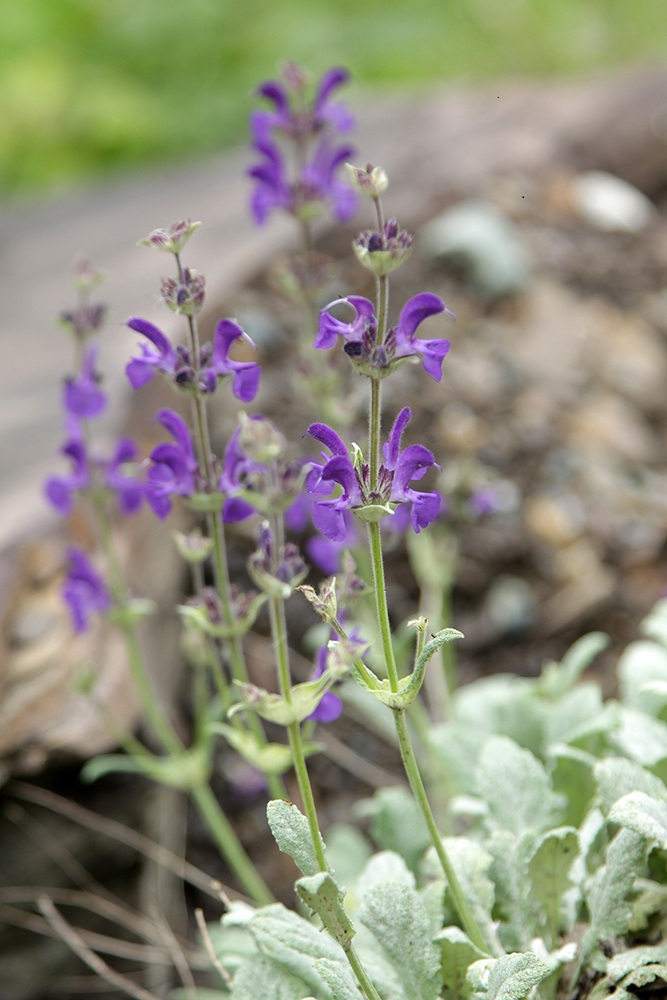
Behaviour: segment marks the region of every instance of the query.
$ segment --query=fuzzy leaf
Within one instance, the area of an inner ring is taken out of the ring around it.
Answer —
[[[643,857],[643,837],[625,828],[620,830],[611,842],[607,851],[606,862],[593,876],[586,892],[589,915],[589,926],[582,941],[581,949],[582,959],[586,958],[599,941],[611,936],[621,936],[627,932],[633,911],[627,899],[632,888]]]
[[[338,944],[308,921],[280,904],[274,904],[257,910],[248,926],[262,954],[278,963],[308,986],[304,996],[314,995],[323,1000],[333,1000],[331,992],[314,967],[315,959],[326,958],[335,963],[347,964],[342,950]],[[265,999],[261,988],[251,1000]]]
[[[325,872],[319,872],[315,875],[302,878],[295,883],[296,891],[300,898],[320,919],[332,938],[345,948],[354,936],[356,931],[343,906],[344,891],[339,887],[331,876]]]
[[[306,876],[313,875],[320,871],[320,866],[317,860],[312,841],[308,820],[293,803],[280,799],[270,801],[267,806],[267,817],[272,834],[280,850],[291,857],[301,872]],[[320,842],[324,850],[324,843],[320,834]]]
[[[405,709],[415,700],[421,688],[423,682],[426,666],[435,653],[441,646],[458,638],[463,638],[463,634],[458,630],[451,628],[446,628],[437,633],[430,642],[426,644],[416,663],[415,668],[412,673],[400,681],[396,692],[391,691],[388,680],[381,681],[381,687],[369,689],[371,694],[383,704],[393,709]]]
[[[349,966],[332,962],[328,959],[317,959],[314,964],[317,971],[331,989],[334,1000],[360,1000],[360,992],[355,978]]]
[[[533,988],[551,973],[551,968],[534,954],[530,952],[505,955],[495,961],[490,971],[488,981],[488,1000],[523,1000]]]
[[[634,761],[623,758],[607,758],[596,763],[594,770],[594,776],[602,810],[608,812],[617,800],[632,792],[639,791],[655,798],[667,802],[667,788],[661,780],[653,774]]]
[[[591,803],[595,790],[595,783],[593,777],[593,770],[596,760],[594,756],[581,749],[564,745],[555,745],[549,748],[549,757],[551,765],[551,778],[554,791],[562,797],[565,804],[561,814],[564,825],[579,827]]]
[[[513,740],[499,736],[488,739],[481,752],[477,776],[478,791],[488,805],[491,818],[497,825],[518,835],[529,830],[540,831],[547,828],[560,802],[559,798],[553,793],[549,777],[542,763],[528,751],[518,746]]]
[[[667,724],[652,718],[644,713],[630,708],[618,708],[619,726],[611,735],[611,741],[622,753],[638,763],[648,767],[654,766],[667,757]]]
[[[482,954],[459,927],[452,926],[443,929],[434,939],[440,944],[442,955],[442,965],[443,985],[442,994],[443,1000],[461,1000],[465,995],[467,970],[472,963],[482,958]]]
[[[269,1000],[305,1000],[312,992],[302,979],[284,968],[279,961],[266,957],[256,956],[241,965],[235,977],[231,995],[234,1000]]]
[[[409,790],[402,786],[394,786],[381,789],[370,799],[363,800],[355,810],[360,816],[371,817],[370,834],[381,848],[395,852],[403,858],[411,871],[415,872],[422,857],[430,841],[430,837],[419,808]]]
[[[557,943],[560,926],[562,897],[570,885],[570,869],[578,854],[579,846],[577,831],[569,827],[562,827],[550,831],[542,837],[528,864],[531,898],[541,904],[542,910],[552,946]]]
[[[652,716],[660,709],[660,705],[644,688],[652,682],[667,682],[667,649],[649,640],[639,640],[630,644],[621,655],[618,665],[619,689],[621,699],[627,707],[636,709]]]
[[[540,689],[547,697],[559,698],[574,685],[584,671],[598,654],[609,644],[609,637],[601,632],[594,632],[583,636],[575,642],[565,655],[560,663],[552,662],[545,665],[538,683]]]
[[[442,838],[442,841],[452,864],[464,895],[470,906],[477,924],[482,929],[490,951],[495,949],[497,942],[492,914],[495,898],[495,886],[488,874],[492,863],[492,858],[488,851],[479,843],[463,836]],[[444,879],[441,865],[434,848],[430,847],[425,856],[423,864],[424,877],[439,880]],[[445,897],[450,909],[449,921],[454,922],[458,917],[448,888]]]
[[[629,949],[618,954],[609,959],[607,966],[607,975],[612,982],[618,981],[636,969],[646,965],[652,965],[658,963],[667,964],[667,944],[662,943],[657,945],[645,945]]]
[[[396,969],[407,998],[419,997],[423,1000],[437,1000],[440,986],[440,948],[431,940],[428,917],[423,903],[417,891],[403,881],[388,881],[383,884],[372,886],[364,893],[358,917],[372,932],[385,951],[386,958]]]
[[[650,842],[654,842],[663,849],[667,849],[667,803],[652,797],[641,791],[636,791],[625,795],[613,804],[609,814],[609,819],[635,832]]]

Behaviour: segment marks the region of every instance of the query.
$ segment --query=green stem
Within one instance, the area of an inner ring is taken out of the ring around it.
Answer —
[[[404,768],[413,793],[421,811],[446,878],[457,910],[465,931],[472,942],[484,953],[488,953],[489,946],[481,929],[464,894],[453,866],[444,846],[429,803],[411,743],[404,711],[399,709],[394,711],[395,724]]]
[[[300,723],[294,722],[287,726],[290,749],[304,809],[308,822],[314,851],[321,871],[327,871],[327,867],[314,799],[306,765]],[[292,703],[291,683],[284,603],[280,597],[270,596],[269,601],[270,619],[280,692],[288,705]]]
[[[208,784],[203,784],[192,789],[191,795],[199,811],[211,832],[220,851],[245,891],[258,905],[266,905],[274,902],[274,897],[252,863]]]
[[[381,1000],[380,995],[373,984],[365,970],[351,942],[344,950],[349,963],[367,1000]]]
[[[386,594],[386,588],[379,523],[370,523],[369,528],[369,540],[377,616],[378,625],[380,630],[383,651],[390,687],[393,692],[397,692],[399,679],[394,653]]]

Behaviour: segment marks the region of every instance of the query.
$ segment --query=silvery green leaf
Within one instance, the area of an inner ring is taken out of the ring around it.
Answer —
[[[480,728],[454,719],[433,728],[430,735],[430,742],[443,766],[443,771],[446,776],[446,791],[450,797],[460,792],[468,791],[473,787],[479,754],[486,735]]]
[[[319,959],[314,962],[316,970],[331,989],[334,1000],[360,1000],[360,992],[355,978],[349,966],[331,962],[329,959]]]
[[[599,685],[595,683],[583,683],[566,693],[555,703],[549,706],[549,710],[545,718],[545,738],[547,747],[552,743],[575,744],[582,744],[593,735],[603,732],[611,725],[611,721],[607,720],[603,712],[602,694]]]
[[[326,854],[330,870],[341,885],[350,886],[355,883],[372,854],[371,846],[368,840],[356,827],[343,823],[331,825],[327,830]]]
[[[656,914],[662,915],[667,912],[667,886],[658,883],[649,879],[639,878],[635,882],[635,890],[632,900],[632,915],[629,927],[631,932],[638,932],[646,930],[652,917]]]
[[[442,994],[443,1000],[459,1000],[466,996],[467,984],[467,971],[472,963],[484,957],[460,927],[452,926],[445,928],[436,935],[435,940],[440,945],[442,954],[442,973],[443,979]]]
[[[625,755],[642,765],[652,767],[667,758],[667,724],[634,709],[618,706],[618,728],[610,734],[611,743]]]
[[[656,964],[658,963],[667,964],[667,944],[663,943],[655,945],[644,945],[628,949],[610,958],[607,964],[607,976],[613,981],[618,981],[634,970],[644,965]]]
[[[540,831],[548,827],[560,804],[560,799],[552,790],[549,777],[543,765],[534,755],[506,737],[495,736],[488,739],[482,748],[477,775],[477,791],[488,804],[491,820],[501,827],[518,835],[525,831],[532,830]]]
[[[593,769],[596,759],[592,754],[578,748],[557,744],[549,748],[548,755],[551,766],[551,780],[554,791],[561,796],[565,804],[561,814],[564,825],[580,826],[595,793],[595,783],[593,777]]]
[[[347,963],[342,949],[329,935],[321,932],[316,926],[280,904],[273,904],[256,910],[249,926],[261,954],[273,960],[306,984],[308,989],[303,996],[314,994],[322,1000],[333,1000],[331,992],[314,967],[314,960],[325,957],[333,962]],[[264,995],[260,991],[252,1000]]]
[[[498,933],[505,951],[525,950],[534,932],[532,925],[532,908],[527,894],[528,884],[528,860],[534,850],[537,834],[531,831],[518,838],[507,830],[495,829],[485,841],[485,846],[494,858],[489,872],[495,887],[495,899],[494,914],[500,921]]]
[[[628,793],[614,803],[609,814],[610,820],[631,830],[663,849],[667,849],[667,803],[640,791]]]
[[[354,927],[343,905],[344,892],[337,884],[328,872],[319,872],[315,875],[301,878],[294,884],[299,897],[320,919],[322,923],[333,939],[339,943],[341,947],[346,948],[356,932]]]
[[[637,709],[649,715],[656,715],[656,700],[643,690],[649,683],[657,681],[667,682],[667,649],[650,640],[639,640],[629,645],[619,659],[618,670],[620,698],[627,707]],[[658,702],[657,709],[661,708]]]
[[[598,795],[602,809],[607,812],[617,800],[634,791],[640,791],[650,796],[667,802],[667,788],[661,780],[653,774],[634,761],[624,758],[610,757],[597,762],[594,769],[594,776],[597,787]]]
[[[415,885],[415,878],[400,855],[395,852],[386,850],[373,855],[369,860],[358,880],[356,889],[359,899],[363,900],[366,892],[381,886],[388,881],[396,882],[412,889]]]
[[[597,943],[607,937],[626,934],[633,913],[627,897],[633,886],[643,858],[644,841],[642,837],[630,830],[624,828],[619,831],[611,842],[607,851],[606,862],[593,876],[586,890],[586,895],[589,913],[589,926],[582,941],[581,950],[582,959],[586,958]]]
[[[540,958],[530,952],[505,955],[497,959],[489,971],[487,1000],[521,1000],[529,994],[531,990],[551,973],[551,969]]]
[[[269,1000],[305,1000],[312,992],[302,979],[288,970],[277,960],[261,956],[257,956],[242,965],[235,976],[231,995],[234,1000]],[[332,997],[331,993],[327,992],[327,997]]]
[[[559,698],[574,685],[586,668],[591,664],[594,659],[609,643],[609,637],[601,632],[594,632],[583,636],[575,642],[565,655],[560,663],[552,662],[545,665],[538,683],[540,691],[549,698]]]
[[[460,723],[475,729],[482,734],[502,734],[511,738],[520,745],[538,754],[542,746],[544,718],[549,706],[542,698],[536,697],[534,681],[512,675],[497,675],[463,687],[456,693],[455,700],[454,717]]]
[[[642,622],[640,626],[640,631],[649,638],[654,640],[667,648],[667,598],[663,598],[656,603],[651,611],[648,615]]]
[[[267,806],[267,818],[274,838],[280,850],[291,857],[301,872],[305,875],[313,875],[321,870],[317,860],[312,841],[308,820],[293,803],[280,799],[270,801]],[[324,843],[320,834],[320,842],[324,850]]]
[[[397,785],[378,790],[372,798],[364,800],[357,805],[356,812],[363,817],[371,817],[370,834],[380,847],[397,853],[403,858],[411,870],[415,871],[430,841],[430,837],[420,810],[411,792],[404,786]]]
[[[553,946],[557,943],[561,924],[562,903],[563,897],[570,885],[570,871],[579,851],[578,831],[570,827],[562,827],[549,831],[543,835],[536,847],[528,864],[528,873],[530,881],[530,897],[540,905],[544,920],[544,926],[549,936],[549,943]]]
[[[406,998],[420,997],[424,1000],[436,1000],[440,986],[440,949],[431,939],[428,916],[423,903],[415,888],[407,884],[405,880],[391,881],[366,887],[361,900],[359,918],[371,931],[384,950],[387,961],[395,967]]]
[[[495,889],[494,884],[488,874],[493,860],[489,852],[479,843],[463,836],[441,838],[454,869],[463,893],[471,908],[476,922],[482,929],[491,951],[498,946],[494,922],[491,916],[495,899]],[[434,848],[430,846],[424,858],[422,870],[425,878],[430,879],[442,880],[444,876],[440,862]],[[450,918],[452,924],[457,918],[457,910],[453,905],[449,888],[444,899],[449,908]]]

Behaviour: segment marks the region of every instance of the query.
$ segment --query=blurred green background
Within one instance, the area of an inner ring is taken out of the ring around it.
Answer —
[[[289,57],[319,72],[335,63],[347,65],[361,85],[405,88],[447,80],[472,81],[507,75],[585,74],[592,70],[667,57],[667,0],[409,0],[262,0],[0,0],[0,195],[20,196],[73,184],[107,171],[209,151],[243,140],[253,89],[259,80],[275,74],[277,63]]]

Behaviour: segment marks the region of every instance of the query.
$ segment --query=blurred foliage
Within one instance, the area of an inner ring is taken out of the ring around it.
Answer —
[[[274,74],[279,61],[292,58],[318,72],[335,63],[350,67],[360,84],[406,87],[450,79],[465,81],[519,74],[580,73],[644,58],[664,58],[667,47],[667,1],[659,0],[412,0],[408,10],[405,0],[321,0],[311,4],[289,0],[0,0],[0,193],[18,193],[70,183],[106,170],[216,149],[242,139],[253,90],[259,80]]]

